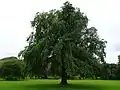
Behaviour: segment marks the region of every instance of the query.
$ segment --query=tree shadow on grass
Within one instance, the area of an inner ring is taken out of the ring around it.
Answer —
[[[78,84],[69,84],[66,86],[62,87],[58,84],[37,84],[35,85],[26,85],[25,88],[33,90],[54,90],[52,89],[57,90],[57,89],[60,90],[62,89],[63,90],[102,90],[102,88],[100,86],[92,85]]]

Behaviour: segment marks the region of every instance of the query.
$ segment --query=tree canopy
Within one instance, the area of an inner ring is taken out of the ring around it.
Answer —
[[[13,59],[12,61],[12,59],[4,62],[3,63],[0,68],[0,77],[1,77],[6,80],[19,80],[23,78],[24,76],[24,63],[22,61]]]
[[[19,56],[23,55],[27,68],[28,66],[28,70],[35,74],[39,74],[42,73],[40,69],[44,69],[46,72],[48,69],[49,64],[51,63],[51,67],[52,67],[58,71],[59,71],[59,75],[61,76],[61,84],[67,84],[67,76],[76,74],[81,75],[87,73],[91,74],[91,75],[95,74],[94,69],[98,67],[96,66],[100,63],[104,62],[104,58],[106,55],[105,50],[106,46],[106,42],[103,38],[102,40],[97,33],[97,29],[94,27],[89,28],[87,27],[88,23],[88,19],[86,15],[79,10],[81,9],[73,7],[73,5],[68,2],[65,2],[63,6],[62,6],[60,10],[52,10],[48,12],[44,12],[40,13],[41,12],[36,13],[36,14],[33,21],[31,21],[31,26],[33,27],[33,31],[27,39],[27,41],[29,45],[25,47],[25,49],[19,53]]]

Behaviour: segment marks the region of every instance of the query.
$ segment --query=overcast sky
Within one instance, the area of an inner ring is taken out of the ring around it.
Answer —
[[[17,56],[18,52],[23,49],[26,44],[26,39],[32,30],[30,23],[31,19],[32,21],[34,17],[36,12],[39,12],[48,11],[52,9],[59,9],[66,0],[0,0],[0,58],[2,58],[8,56]],[[117,61],[117,57],[120,53],[120,10],[120,0],[69,0],[73,5],[74,6],[80,8],[82,12],[83,12],[88,16],[89,20],[89,26],[93,26],[97,28],[98,30],[98,34],[99,34],[101,38],[103,38],[108,41],[107,46],[107,50],[106,48],[107,56],[106,61],[110,63],[116,63]]]

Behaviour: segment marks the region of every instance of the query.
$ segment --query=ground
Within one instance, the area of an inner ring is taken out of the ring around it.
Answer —
[[[95,80],[71,80],[67,81],[69,82],[69,85],[65,87],[61,87],[59,84],[60,81],[58,80],[27,80],[23,81],[0,81],[0,90],[120,90],[120,81],[111,81]]]

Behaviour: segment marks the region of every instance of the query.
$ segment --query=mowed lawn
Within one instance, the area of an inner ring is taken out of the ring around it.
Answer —
[[[69,83],[70,84],[64,87],[61,87],[59,84],[60,81],[58,80],[26,80],[24,81],[0,81],[0,90],[120,90],[120,81],[112,81],[96,80],[70,80],[68,81]]]

